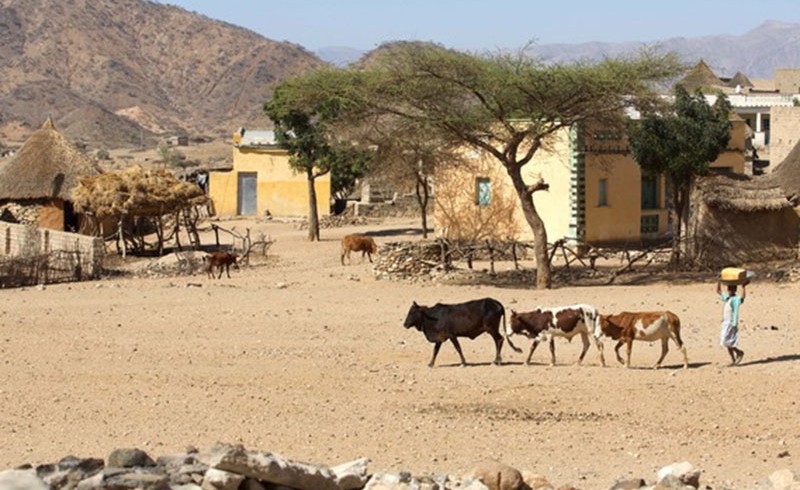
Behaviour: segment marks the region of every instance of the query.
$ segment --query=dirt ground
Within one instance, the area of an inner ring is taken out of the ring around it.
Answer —
[[[718,345],[721,306],[710,283],[572,288],[538,291],[522,284],[518,289],[374,281],[369,264],[339,265],[339,237],[350,232],[379,232],[378,241],[419,238],[409,232],[416,222],[400,220],[381,225],[322,231],[324,242],[309,245],[289,223],[254,224],[277,240],[268,263],[233,273],[232,279],[212,280],[202,276],[156,279],[116,279],[0,292],[0,468],[56,461],[66,455],[106,457],[113,448],[138,446],[155,456],[221,441],[277,452],[294,459],[333,464],[368,455],[372,470],[462,474],[486,458],[545,474],[555,485],[570,484],[586,489],[603,489],[624,476],[652,479],[659,467],[686,459],[705,471],[702,480],[716,488],[753,488],[775,469],[797,468],[800,455],[800,337],[792,318],[800,284],[753,283],[741,311],[741,346],[747,354],[741,367],[726,367],[729,358]],[[401,327],[412,299],[424,304],[463,301],[492,295],[511,308],[526,310],[539,305],[591,303],[603,311],[671,309],[681,317],[691,368],[683,371],[679,352],[672,345],[662,370],[649,369],[661,347],[637,342],[633,355],[634,369],[626,370],[614,362],[603,369],[593,347],[584,366],[575,365],[581,342],[557,342],[558,366],[549,367],[546,347],[537,350],[534,367],[523,365],[529,342],[518,338],[525,355],[504,348],[505,366],[492,366],[493,346],[489,336],[461,342],[470,367],[460,368],[452,346],[444,345],[435,369],[427,368],[432,348],[419,332]]]

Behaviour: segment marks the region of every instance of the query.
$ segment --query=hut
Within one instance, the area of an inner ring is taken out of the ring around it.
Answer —
[[[14,158],[0,165],[0,219],[61,231],[83,231],[83,221],[73,208],[72,192],[82,177],[98,175],[102,172],[90,157],[86,156],[55,129],[52,119],[48,118],[41,128],[33,133],[16,154]]]
[[[781,186],[772,178],[727,174],[720,174],[698,178],[693,187],[688,235],[693,238],[691,245],[692,256],[697,263],[712,267],[771,260],[792,259],[796,257],[798,242],[798,228],[800,220]]]

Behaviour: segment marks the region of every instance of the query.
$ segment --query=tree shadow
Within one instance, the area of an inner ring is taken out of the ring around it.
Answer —
[[[739,364],[739,367],[756,365],[776,363],[777,362],[787,362],[800,361],[800,354],[788,354],[775,357],[769,357],[762,359],[758,359],[746,362]]]

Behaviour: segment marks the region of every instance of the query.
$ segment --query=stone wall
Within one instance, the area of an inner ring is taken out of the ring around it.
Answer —
[[[770,122],[771,126],[769,160],[770,158],[770,168],[773,169],[785,159],[794,147],[800,140],[800,107],[772,107],[770,113]]]

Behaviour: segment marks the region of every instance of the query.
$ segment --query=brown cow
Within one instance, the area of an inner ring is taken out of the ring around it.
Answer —
[[[365,255],[366,255],[372,264],[371,254],[377,253],[378,249],[377,245],[371,237],[356,234],[343,237],[342,242],[341,261],[342,265],[345,265],[345,255],[350,263],[350,255],[351,251],[362,251],[362,262]]]
[[[668,351],[668,340],[671,338],[682,352],[684,360],[684,368],[688,368],[688,358],[686,350],[680,335],[680,321],[677,315],[669,311],[661,311],[657,312],[624,312],[612,315],[600,315],[598,327],[602,332],[595,332],[595,338],[604,335],[618,341],[615,347],[615,353],[618,361],[629,368],[633,340],[650,342],[660,340],[662,348],[661,356],[653,367],[659,368]],[[627,360],[623,361],[619,353],[619,348],[626,343],[627,355]]]
[[[206,271],[209,277],[210,278],[214,278],[214,267],[219,271],[217,278],[220,279],[224,268],[228,278],[230,278],[230,274],[229,272],[231,265],[238,270],[239,268],[237,261],[239,256],[235,253],[225,252],[212,252],[203,257],[206,264]]]
[[[531,365],[531,359],[535,350],[540,342],[549,340],[551,356],[551,365],[556,365],[554,337],[563,337],[570,341],[576,335],[580,335],[583,344],[583,348],[577,364],[581,364],[590,346],[589,336],[595,332],[598,313],[596,309],[589,305],[579,304],[556,308],[538,308],[530,312],[518,313],[511,309],[509,326],[511,331],[509,334],[522,334],[534,340],[533,341],[526,363]],[[598,349],[602,354],[602,348],[598,340],[593,338]],[[605,363],[601,353],[601,361]]]

